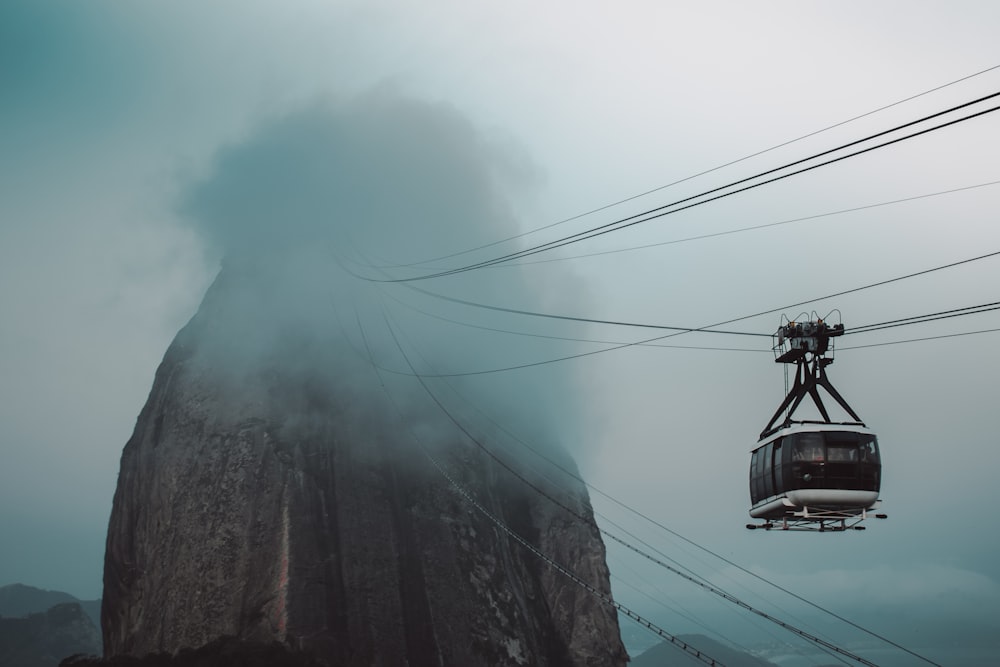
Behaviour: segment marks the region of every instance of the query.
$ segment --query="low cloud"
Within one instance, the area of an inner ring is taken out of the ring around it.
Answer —
[[[218,152],[211,177],[187,189],[179,206],[181,213],[196,226],[219,253],[230,258],[267,255],[281,249],[325,243],[342,255],[353,255],[353,249],[390,261],[406,262],[455,251],[516,231],[503,192],[515,182],[530,180],[524,172],[518,180],[516,160],[507,158],[500,147],[490,144],[456,109],[407,99],[382,90],[347,103],[319,103],[267,123],[245,141]]]
[[[351,101],[318,103],[263,124],[242,142],[219,150],[206,179],[183,187],[177,209],[224,265],[220,280],[229,280],[230,317],[243,318],[232,325],[248,334],[236,342],[226,337],[213,351],[244,362],[248,355],[269,355],[290,330],[338,340],[342,355],[365,356],[370,345],[378,364],[406,375],[411,361],[423,373],[479,371],[566,355],[567,343],[496,334],[438,319],[399,305],[422,299],[421,310],[471,325],[487,324],[484,312],[422,297],[402,286],[377,284],[363,279],[430,271],[401,265],[454,253],[517,235],[519,229],[511,202],[531,188],[537,174],[519,152],[490,139],[452,107],[404,98],[384,89]],[[566,443],[577,442],[578,396],[566,368],[546,367],[539,371],[495,374],[433,382],[437,393],[483,432],[497,430],[476,410],[488,407],[490,416],[541,446],[551,437]],[[423,287],[484,302],[538,309],[556,299],[569,311],[584,292],[568,274],[553,274],[544,282],[528,282],[515,270],[469,272],[456,279],[420,283]],[[392,337],[383,308],[410,356],[405,360]],[[470,261],[465,255],[430,263],[432,267]],[[309,368],[308,360],[286,359],[283,366]],[[411,384],[411,395],[423,393]],[[511,246],[486,251],[502,253]]]

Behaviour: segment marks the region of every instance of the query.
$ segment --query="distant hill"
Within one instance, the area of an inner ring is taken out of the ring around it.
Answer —
[[[91,620],[95,627],[100,628],[100,600],[81,600],[65,592],[45,590],[22,584],[16,583],[0,587],[0,617],[9,618],[22,618],[32,614],[44,613],[57,604],[69,602],[77,602]]]
[[[44,613],[30,614],[22,618],[0,618],[0,667],[56,667],[63,659],[73,655],[99,653],[101,649],[101,634],[78,602],[64,602],[54,605]]]
[[[60,667],[341,667],[341,663],[320,662],[310,655],[292,649],[278,642],[269,643],[242,641],[232,637],[221,637],[197,649],[183,648],[175,655],[156,653],[140,658],[119,655],[106,659],[76,657],[65,660]]]
[[[43,612],[60,603],[78,601],[75,597],[65,592],[45,590],[21,584],[17,583],[0,587],[0,616],[7,617],[24,617],[30,614]]]
[[[734,649],[703,635],[680,635],[679,639],[729,667],[778,667],[775,663],[762,659],[745,652]],[[704,666],[704,662],[669,642],[664,642],[633,658],[629,667],[660,667],[667,665],[683,667],[692,666]]]

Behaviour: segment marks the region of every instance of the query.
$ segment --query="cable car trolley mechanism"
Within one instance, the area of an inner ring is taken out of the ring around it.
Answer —
[[[762,432],[751,456],[750,473],[751,517],[763,523],[747,523],[747,528],[794,530],[840,531],[850,528],[862,530],[861,522],[880,506],[881,465],[877,438],[829,381],[826,368],[833,363],[834,339],[844,333],[844,324],[829,324],[814,312],[806,321],[789,321],[783,315],[781,325],[773,336],[775,361],[795,366],[795,380],[783,401]],[[822,421],[798,421],[791,418],[808,395],[822,416]],[[854,421],[833,422],[819,393],[821,387]],[[873,514],[878,518],[885,518],[885,514]]]

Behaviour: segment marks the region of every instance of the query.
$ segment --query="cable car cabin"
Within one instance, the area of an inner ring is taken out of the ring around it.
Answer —
[[[770,528],[772,521],[780,521],[783,528],[802,522],[818,523],[821,529],[827,522],[832,529],[838,524],[842,527],[847,520],[864,517],[867,511],[877,508],[881,477],[881,464],[876,435],[861,424],[792,422],[766,435],[752,452],[750,472],[751,516],[768,522],[761,527]]]
[[[747,524],[747,528],[818,530],[865,529],[860,524],[872,510],[880,506],[881,461],[876,437],[828,380],[826,368],[833,363],[834,339],[846,333],[842,324],[831,324],[813,313],[810,320],[795,322],[782,317],[782,324],[774,335],[775,362],[795,366],[795,382],[762,432],[752,455],[750,472],[751,516],[763,524]],[[807,397],[811,399],[824,421],[793,421],[793,415]],[[819,392],[821,388],[855,421],[833,422]]]

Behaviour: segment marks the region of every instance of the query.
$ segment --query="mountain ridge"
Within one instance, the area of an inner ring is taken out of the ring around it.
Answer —
[[[697,650],[729,667],[778,667],[776,664],[747,652],[736,649],[704,635],[679,635],[677,638]],[[691,653],[670,642],[665,641],[632,658],[630,667],[659,667],[665,664],[683,666],[705,665],[704,662]]]
[[[80,599],[67,592],[43,589],[21,583],[12,583],[0,587],[0,617],[24,617],[32,614],[45,612],[57,604],[68,602],[77,602],[87,614],[96,627],[100,627],[100,611],[101,599],[91,600]]]
[[[92,655],[101,652],[100,632],[78,602],[59,602],[45,611],[15,618],[0,618],[0,667],[55,667],[60,661],[69,656],[80,654]]]

